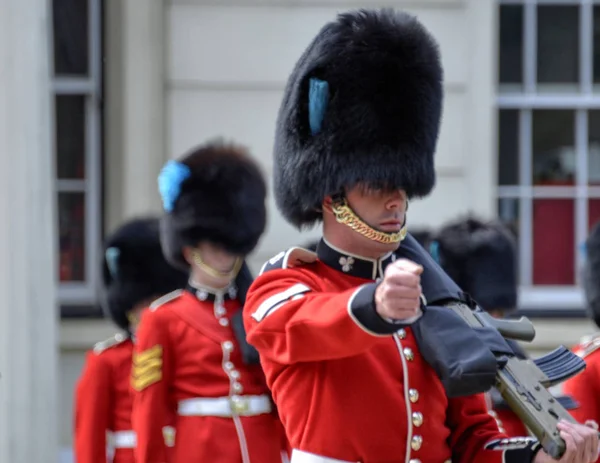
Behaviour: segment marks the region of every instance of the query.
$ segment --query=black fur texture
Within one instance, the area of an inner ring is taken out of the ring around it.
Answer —
[[[175,203],[173,211],[164,215],[161,224],[161,236],[164,253],[169,262],[183,270],[189,270],[189,265],[181,253],[184,246],[197,246],[200,241],[208,241],[221,246],[230,253],[242,256],[249,254],[256,246],[266,227],[266,184],[261,170],[245,149],[217,141],[198,147],[178,161],[190,167],[191,176],[182,182],[180,195]]]
[[[586,244],[586,259],[583,271],[583,283],[587,304],[588,315],[593,319],[596,325],[600,328],[600,221],[594,225],[594,226],[588,237]]]
[[[106,257],[102,258],[102,304],[104,312],[123,330],[129,331],[129,322],[126,315],[135,305],[152,298],[156,298],[185,286],[187,282],[188,274],[177,269],[170,265],[163,256],[160,239],[158,218],[150,217],[145,217],[131,220],[120,227],[106,239],[104,247],[104,257],[108,248],[116,248],[119,254],[116,264],[116,276],[111,273]]]
[[[518,285],[517,278],[517,254],[515,238],[503,224],[497,221],[485,222],[473,217],[469,217],[444,225],[432,238],[438,243],[440,264],[449,276],[485,310],[499,310],[510,311],[516,309]]]
[[[310,227],[322,218],[321,205],[324,198],[360,184],[375,188],[405,189],[409,197],[423,197],[430,193],[435,184],[434,158],[442,111],[443,89],[443,74],[437,42],[414,16],[389,9],[375,10],[360,10],[338,15],[336,20],[325,25],[299,59],[289,79],[278,115],[274,148],[274,182],[277,206],[287,220],[298,228]],[[329,82],[330,96],[320,132],[313,136],[309,128],[308,105],[309,80],[313,77]]]

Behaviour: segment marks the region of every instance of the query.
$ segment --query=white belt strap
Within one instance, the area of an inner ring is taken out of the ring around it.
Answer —
[[[135,448],[136,444],[136,436],[135,432],[130,430],[124,431],[117,431],[112,433],[112,444],[115,449],[131,449]]]
[[[293,449],[292,452],[290,463],[361,463],[359,462],[354,462],[326,457],[296,449]]]
[[[182,416],[213,416],[222,417],[245,416],[252,416],[270,413],[272,409],[270,397],[266,395],[252,396],[248,394],[243,396],[236,396],[212,398],[200,398],[184,399],[178,403],[178,414]]]
[[[125,430],[121,431],[107,432],[107,440],[111,449],[134,449],[137,443],[136,434],[134,430]],[[174,447],[175,429],[170,426],[165,426],[163,429],[163,436],[165,440],[165,444],[169,447]]]
[[[290,463],[361,463],[359,462],[354,462],[326,457],[296,449],[293,449],[292,451]],[[452,463],[452,460],[448,459],[443,463]]]

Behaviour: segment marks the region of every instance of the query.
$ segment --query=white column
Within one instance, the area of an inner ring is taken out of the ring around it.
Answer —
[[[107,4],[108,12],[106,31],[109,35],[106,52],[107,82],[109,86],[107,93],[108,152],[107,173],[107,228],[111,229],[117,226],[121,221],[134,215],[151,212],[160,212],[161,205],[157,185],[157,176],[166,158],[165,149],[165,33],[165,6],[163,0],[109,0]]]
[[[496,94],[498,47],[497,39],[498,19],[497,12],[499,8],[495,0],[469,0],[466,5],[467,23],[469,26],[469,60],[464,65],[469,67],[468,96],[466,103],[467,111],[465,129],[465,166],[467,170],[467,190],[477,194],[470,194],[469,210],[485,218],[494,218],[497,212],[497,141]],[[462,117],[458,114],[452,117]]]
[[[50,5],[48,0],[0,0],[0,462],[55,462],[58,457],[57,418],[57,308],[55,296],[56,284],[55,196],[53,186],[54,166],[50,96]]]

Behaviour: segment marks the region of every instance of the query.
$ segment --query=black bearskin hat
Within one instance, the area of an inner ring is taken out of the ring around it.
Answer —
[[[600,327],[600,221],[594,225],[594,226],[588,237],[586,244],[586,258],[583,273],[583,283],[587,304],[587,309],[589,314],[592,318],[597,326]]]
[[[389,9],[375,10],[362,10],[342,14],[324,26],[300,58],[288,80],[277,121],[274,149],[274,182],[277,206],[287,220],[298,228],[314,225],[323,216],[320,210],[323,199],[359,184],[373,188],[404,189],[409,197],[423,197],[430,193],[435,183],[434,158],[442,111],[443,89],[443,75],[437,42],[414,16]]]
[[[433,237],[429,244],[429,251],[451,278],[485,310],[516,310],[518,285],[517,280],[517,262],[516,243],[514,237],[504,225],[496,221],[486,223],[475,218],[471,217],[444,225]]]
[[[187,273],[173,268],[164,258],[160,243],[159,222],[158,218],[147,217],[135,219],[124,224],[115,231],[106,239],[104,247],[104,256],[102,264],[102,281],[103,291],[102,304],[104,312],[121,328],[129,332],[129,322],[126,315],[134,306],[147,299],[164,295],[177,289],[185,287],[188,277]]]
[[[220,142],[214,142],[196,148],[178,161],[169,161],[163,169],[159,177],[159,187],[166,213],[161,222],[161,238],[164,252],[167,260],[179,268],[188,270],[189,266],[182,253],[183,246],[195,246],[201,241],[205,240],[221,246],[230,253],[242,256],[249,254],[256,246],[266,227],[266,184],[261,170],[245,149]]]

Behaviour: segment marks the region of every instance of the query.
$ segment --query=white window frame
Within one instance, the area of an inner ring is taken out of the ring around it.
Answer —
[[[523,90],[517,93],[507,85],[505,90],[500,84],[497,99],[498,110],[511,109],[519,110],[519,186],[498,186],[498,199],[509,198],[519,199],[519,269],[520,273],[519,308],[549,311],[569,309],[584,309],[585,299],[580,286],[580,275],[578,271],[583,263],[584,255],[580,252],[575,252],[575,286],[543,285],[533,285],[533,198],[567,198],[575,200],[575,243],[584,243],[588,233],[588,199],[600,198],[600,187],[588,186],[587,172],[588,164],[588,109],[600,109],[600,95],[593,93],[593,7],[600,4],[600,0],[499,0],[500,5],[523,5]],[[580,77],[579,94],[560,94],[536,93],[537,51],[537,24],[536,9],[538,5],[579,6],[579,69]],[[574,187],[532,186],[532,111],[537,109],[566,109],[575,111],[576,182]]]
[[[96,304],[98,294],[97,285],[99,274],[98,263],[101,240],[102,212],[101,207],[102,203],[101,118],[102,62],[102,14],[100,0],[88,0],[88,54],[88,77],[52,76],[52,86],[53,98],[59,95],[76,95],[85,97],[85,172],[84,179],[56,179],[55,194],[80,192],[85,194],[84,238],[85,242],[85,281],[59,282],[58,295],[60,305]],[[56,159],[56,143],[54,143],[54,159]]]

